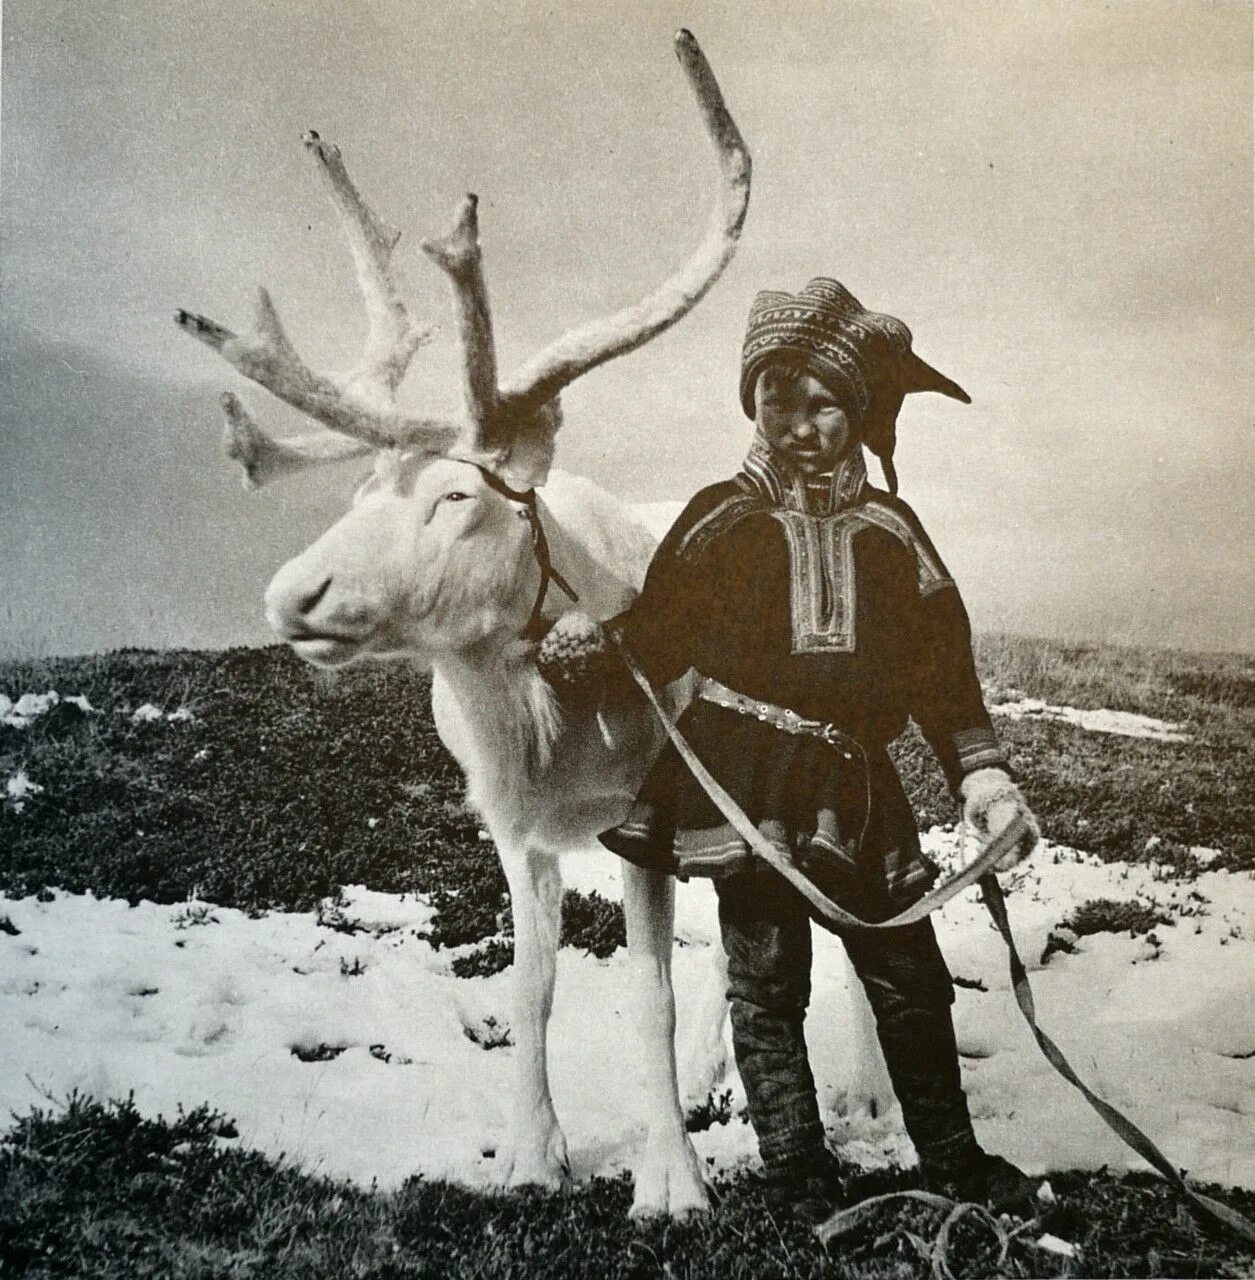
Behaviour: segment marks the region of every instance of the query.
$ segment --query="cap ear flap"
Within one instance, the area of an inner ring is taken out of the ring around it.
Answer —
[[[897,492],[897,476],[892,459],[896,444],[896,423],[904,397],[903,391],[895,390],[881,395],[870,407],[862,422],[862,443],[879,459],[890,494]]]
[[[902,374],[903,387],[906,393],[923,392],[937,392],[966,404],[971,404],[971,398],[957,383],[946,377],[914,353],[908,352],[905,359]]]

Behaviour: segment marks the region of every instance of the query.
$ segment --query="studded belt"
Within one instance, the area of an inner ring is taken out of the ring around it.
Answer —
[[[803,717],[791,709],[751,698],[728,687],[711,677],[702,677],[697,693],[698,698],[757,719],[787,733],[818,738],[832,746],[848,761],[857,755],[865,760],[866,756],[862,746],[857,740],[828,723]]]

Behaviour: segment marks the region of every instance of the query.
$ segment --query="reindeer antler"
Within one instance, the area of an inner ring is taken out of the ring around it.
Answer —
[[[456,423],[399,414],[395,408],[395,393],[417,348],[431,339],[431,329],[416,325],[402,297],[391,258],[400,234],[377,217],[362,198],[349,177],[338,149],[311,130],[302,140],[316,160],[341,219],[355,263],[368,318],[368,332],[361,357],[353,370],[337,380],[314,372],[303,361],[288,338],[267,290],[260,289],[253,331],[243,337],[205,317],[181,310],[174,317],[181,328],[217,351],[242,374],[333,431],[361,443],[351,446],[334,436],[313,434],[277,443],[256,427],[234,397],[223,399],[229,454],[244,465],[246,483],[262,484],[273,475],[311,463],[337,460],[385,447],[420,446],[437,453],[446,450],[460,435]]]
[[[692,33],[682,28],[675,37],[676,53],[692,87],[708,133],[717,151],[722,179],[704,238],[685,264],[642,301],[565,334],[522,367],[500,392],[502,411],[536,408],[593,367],[640,347],[684,317],[713,286],[736,251],[748,206],[751,181],[751,158],[738,129],[728,111],[711,68]]]
[[[225,421],[222,444],[228,458],[239,463],[244,473],[243,482],[245,488],[259,488],[280,476],[323,464],[343,461],[372,452],[372,445],[329,431],[321,431],[277,441],[258,428],[251,416],[234,394],[227,392],[219,399]]]
[[[465,431],[448,422],[398,414],[394,395],[413,355],[431,333],[415,324],[402,298],[391,258],[400,234],[373,214],[350,180],[338,149],[311,131],[303,140],[316,159],[347,234],[370,322],[360,364],[343,379],[334,380],[308,369],[287,337],[268,293],[260,290],[254,332],[241,337],[202,316],[179,310],[175,322],[214,349],[246,376],[333,431],[361,442],[353,447],[317,434],[276,443],[259,430],[234,398],[224,398],[229,452],[245,466],[246,483],[262,484],[271,476],[307,463],[330,461],[379,448],[416,446],[443,453],[455,444],[482,464],[510,471],[521,485],[535,484],[547,471],[560,421],[559,392],[590,369],[642,346],[686,315],[715,283],[736,250],[749,201],[752,162],[707,61],[691,32],[680,30],[675,47],[717,153],[722,177],[705,237],[687,261],[646,298],[607,317],[569,331],[528,362],[502,387],[498,387],[494,338],[478,233],[476,196],[465,197],[452,232],[420,246],[450,278],[458,308],[469,428]]]
[[[393,254],[401,232],[382,221],[363,200],[348,175],[338,147],[324,141],[316,131],[310,130],[301,139],[318,161],[320,170],[341,219],[355,264],[370,326],[360,363],[345,379],[346,385],[391,402],[417,348],[431,340],[433,328],[416,325],[403,298],[392,262]]]
[[[449,275],[459,310],[464,348],[466,395],[472,430],[463,442],[471,451],[494,455],[497,466],[526,452],[530,468],[546,469],[560,418],[555,396],[588,370],[642,346],[686,315],[714,284],[734,254],[747,210],[751,178],[751,160],[746,146],[727,109],[711,68],[691,32],[681,29],[675,37],[676,53],[691,85],[719,159],[721,179],[714,208],[704,238],[685,264],[643,300],[614,314],[568,332],[528,362],[500,390],[496,385],[494,343],[476,223],[476,196],[466,197],[454,233],[440,241],[423,241],[422,248]]]
[[[464,358],[464,383],[466,406],[470,419],[472,440],[480,447],[491,448],[493,435],[499,419],[495,345],[486,286],[482,269],[482,252],[478,237],[477,196],[469,193],[460,204],[453,231],[441,238],[420,241],[420,247],[449,277],[454,286]]]

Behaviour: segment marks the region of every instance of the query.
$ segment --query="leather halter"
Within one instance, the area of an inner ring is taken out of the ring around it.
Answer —
[[[479,463],[472,463],[479,471],[490,488],[511,500],[522,504],[532,532],[533,552],[541,574],[540,582],[529,620],[521,633],[521,638],[532,641],[541,639],[546,629],[542,613],[551,581],[563,591],[573,603],[578,603],[579,597],[563,576],[555,569],[550,559],[549,546],[537,506],[537,496],[534,488],[523,491],[513,489],[495,473]]]

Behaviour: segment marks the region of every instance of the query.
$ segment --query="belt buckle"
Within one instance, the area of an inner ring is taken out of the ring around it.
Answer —
[[[850,760],[854,757],[847,747],[847,736],[831,724],[825,723],[820,730],[820,736],[825,743],[838,750],[844,759]]]

